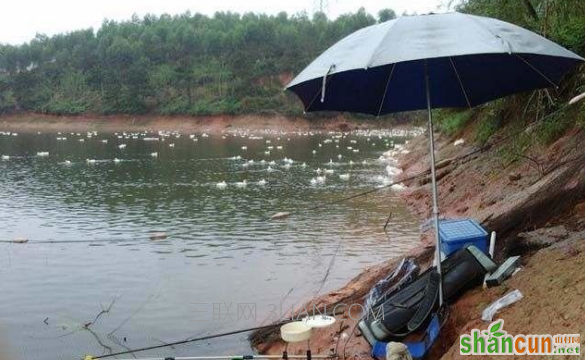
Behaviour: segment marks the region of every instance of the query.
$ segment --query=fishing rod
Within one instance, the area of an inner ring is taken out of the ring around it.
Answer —
[[[162,357],[131,359],[119,359],[122,360],[232,360],[275,359],[307,359],[309,358],[306,354],[304,355],[287,355],[244,355],[222,356],[203,356],[181,357]],[[337,359],[339,355],[333,354],[328,355],[311,355],[310,359]],[[83,360],[87,360],[98,359],[93,357],[87,357]]]
[[[157,349],[190,343],[222,337],[229,336],[251,331],[262,330],[278,326],[283,325],[291,321],[281,321],[281,322],[269,325],[262,326],[237,330],[229,332],[209,335],[204,336],[195,338],[190,338],[183,340],[170,343],[166,343],[161,345],[156,345],[132,350],[128,350],[115,353],[108,354],[97,356],[93,356],[87,357],[86,355],[86,360],[107,358],[122,355],[132,354],[138,352],[140,352]]]
[[[249,328],[237,330],[229,332],[215,334],[192,338],[188,338],[184,340],[136,349],[127,350],[115,353],[113,353],[97,356],[86,355],[85,360],[94,360],[124,355],[133,354],[137,352],[141,352],[190,343],[217,338],[234,335],[247,332],[271,329],[296,321],[294,318],[276,322],[272,324]],[[332,354],[328,355],[316,355],[311,357],[318,358],[317,356],[325,356],[323,358],[336,358],[336,354]],[[333,312],[327,311],[323,311],[327,314],[337,315],[341,309],[334,309]],[[255,356],[252,358],[235,358],[238,359],[261,359],[257,356],[267,356],[265,355],[243,355],[246,356]],[[162,360],[168,359],[183,360],[188,358],[181,358],[167,357]],[[287,355],[285,351],[283,355],[279,355],[278,358],[283,358],[284,354],[290,358],[294,355]],[[228,359],[227,355],[221,357],[217,357],[217,359]],[[208,357],[203,357],[202,359],[211,359]]]

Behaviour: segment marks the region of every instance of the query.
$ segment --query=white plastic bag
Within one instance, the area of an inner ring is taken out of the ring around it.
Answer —
[[[496,313],[500,310],[522,299],[523,297],[522,293],[518,290],[514,290],[501,298],[490,304],[482,313],[482,321],[492,321]]]

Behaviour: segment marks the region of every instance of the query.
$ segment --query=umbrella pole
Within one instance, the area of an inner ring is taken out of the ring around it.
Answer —
[[[439,212],[437,196],[436,171],[435,166],[435,152],[432,113],[430,93],[430,89],[428,67],[427,61],[425,59],[425,81],[428,116],[428,125],[430,148],[430,154],[432,189],[432,214],[434,226],[434,233],[436,244],[435,255],[437,272],[439,275],[439,305],[443,306],[443,288],[440,249],[439,226]]]

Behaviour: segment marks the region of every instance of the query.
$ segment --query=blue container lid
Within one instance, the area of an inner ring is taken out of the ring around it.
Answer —
[[[440,237],[443,242],[456,242],[465,241],[472,239],[486,237],[488,234],[474,219],[459,219],[457,220],[444,220],[439,223],[439,231]]]

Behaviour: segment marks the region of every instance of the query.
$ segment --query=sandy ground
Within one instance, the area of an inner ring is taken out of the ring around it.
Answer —
[[[488,304],[512,290],[519,289],[524,295],[524,299],[501,312],[497,317],[504,319],[508,333],[538,334],[579,333],[585,336],[585,276],[583,272],[585,241],[585,173],[582,158],[557,166],[585,152],[579,145],[585,140],[584,132],[575,130],[548,147],[535,147],[526,153],[532,160],[524,158],[511,162],[507,162],[501,151],[510,144],[505,143],[492,151],[474,156],[467,162],[444,166],[438,171],[441,214],[448,218],[471,217],[477,219],[489,230],[498,231],[498,245],[496,249],[496,260],[501,261],[511,254],[521,254],[523,269],[501,286],[486,290],[480,288],[469,291],[450,306],[450,316],[428,359],[454,359],[460,357],[458,343],[459,335],[477,327],[484,329],[489,325],[480,319],[481,313]],[[356,322],[349,319],[330,329],[319,330],[311,341],[313,352],[325,353],[334,348],[342,359],[370,359],[370,347],[357,331],[352,331]],[[339,302],[362,302],[364,294],[397,263],[391,261],[365,271],[340,290],[312,301],[332,307]],[[518,245],[518,232],[553,226],[563,223],[573,235],[570,239],[547,248],[537,249]],[[430,217],[430,191],[428,180],[423,178],[408,182],[408,190],[403,193],[404,202],[422,221]],[[410,153],[398,159],[405,178],[428,168],[427,140],[423,135],[409,144]],[[452,158],[469,152],[478,147],[471,139],[473,131],[469,129],[452,138],[438,136],[439,160]],[[272,354],[282,354],[284,344],[274,335],[255,338],[259,351]],[[427,264],[433,247],[428,234],[421,234],[421,248],[411,254],[422,264]],[[289,353],[301,353],[305,346],[289,347]],[[467,140],[463,146],[453,146],[454,140],[461,137]]]
[[[328,130],[345,131],[363,128],[385,128],[390,124],[385,120],[357,120],[347,119],[341,116],[329,118],[314,119],[306,117],[288,117],[277,115],[264,116],[256,115],[228,116],[230,115],[197,117],[163,116],[92,116],[88,115],[63,117],[38,114],[21,114],[23,115],[0,116],[0,129],[5,131],[26,132],[83,132],[90,131],[111,132],[170,131],[218,133],[228,131],[277,131],[288,132],[314,130]]]

